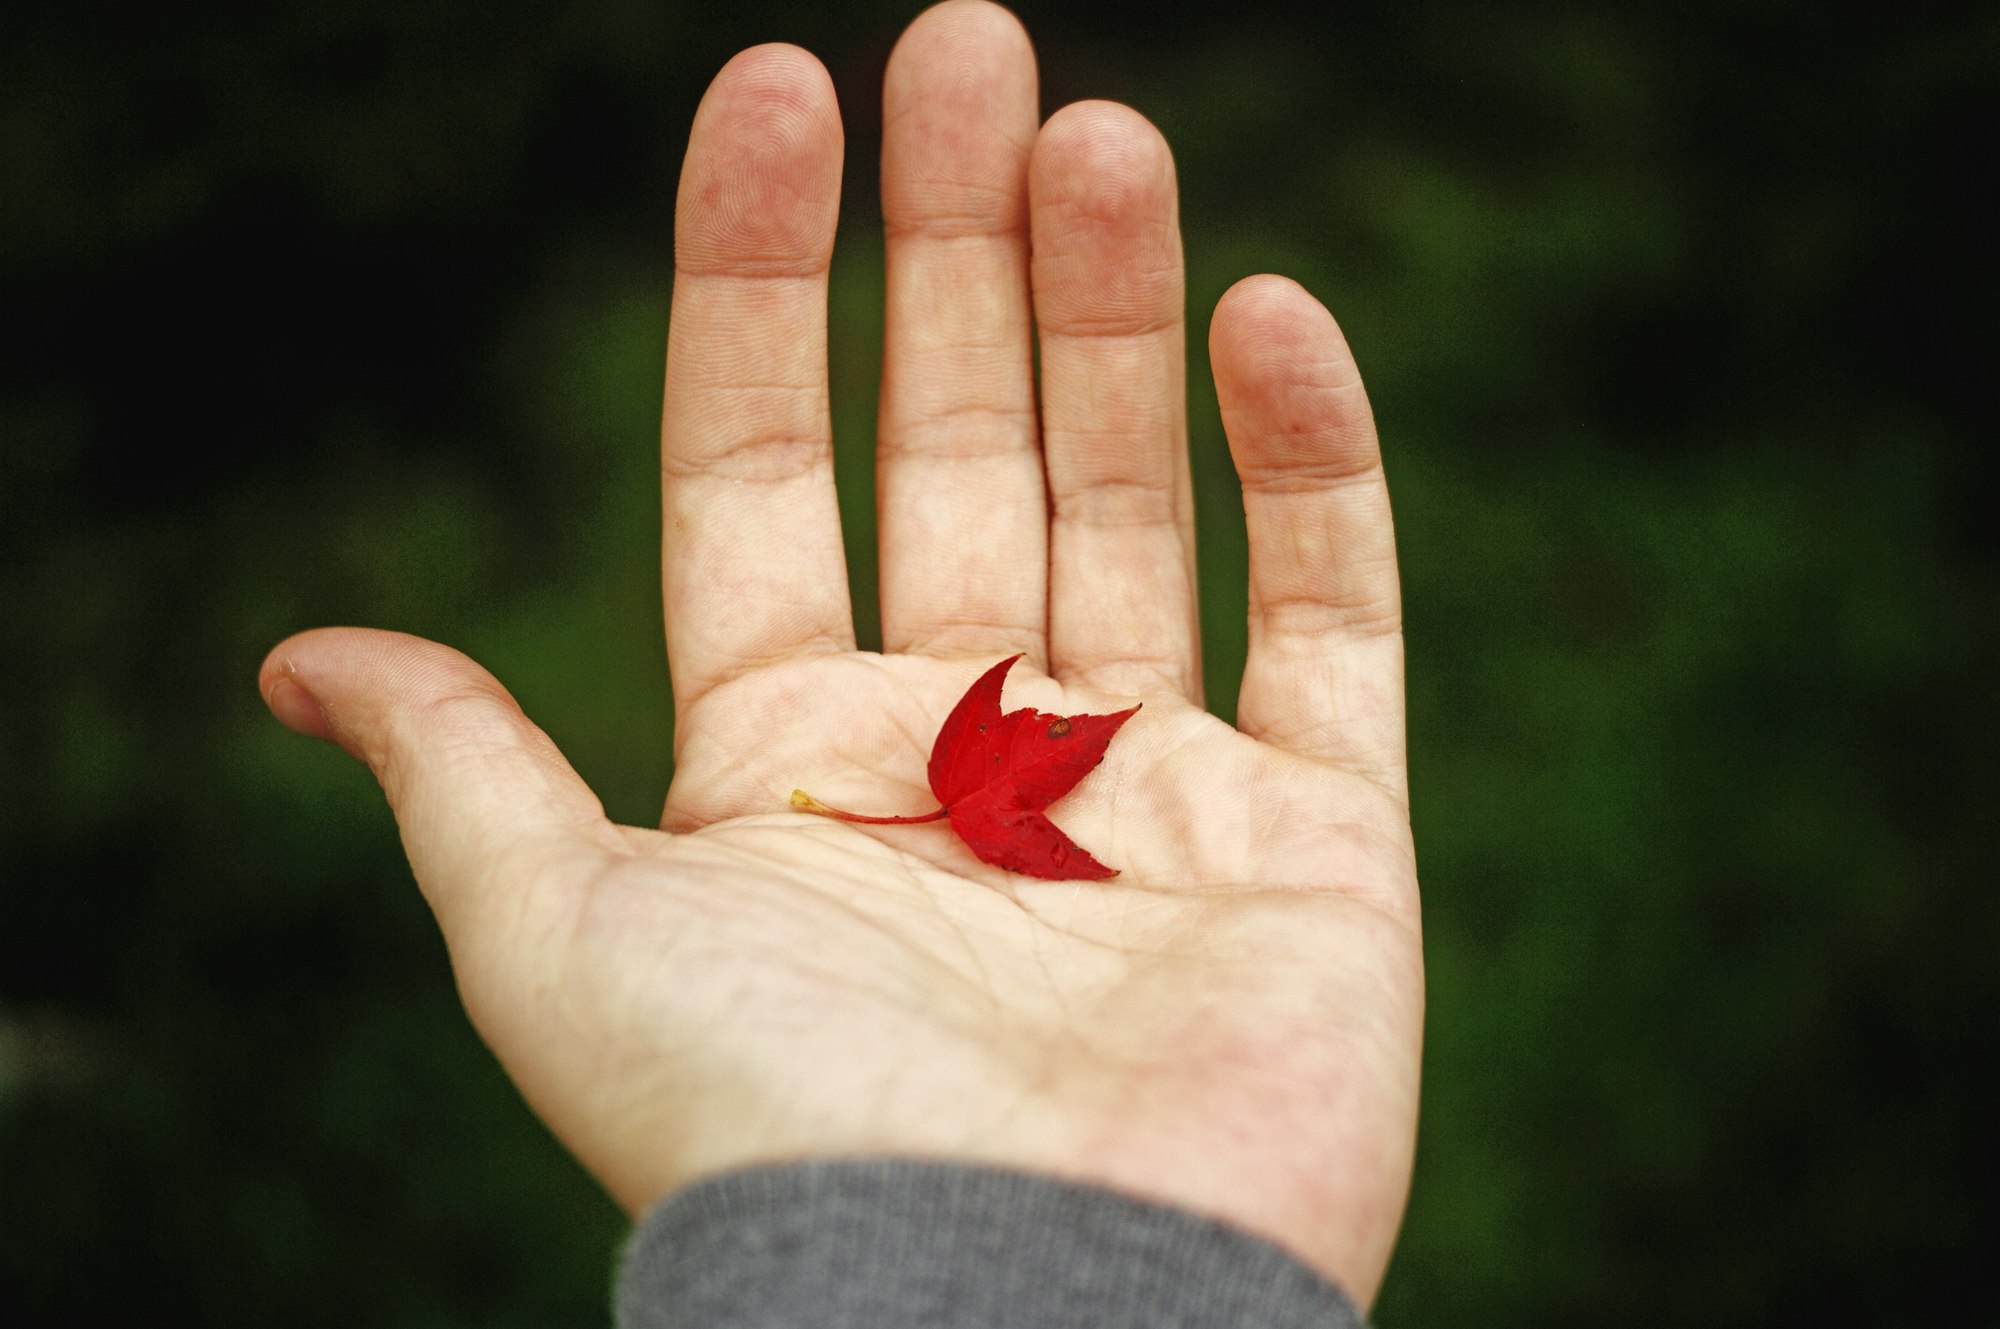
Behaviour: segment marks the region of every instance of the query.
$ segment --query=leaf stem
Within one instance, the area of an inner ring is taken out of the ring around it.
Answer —
[[[908,816],[873,816],[849,812],[826,805],[803,791],[794,789],[790,797],[791,806],[796,809],[848,822],[883,825],[927,823],[944,819],[949,815],[947,808],[941,807],[927,814]]]

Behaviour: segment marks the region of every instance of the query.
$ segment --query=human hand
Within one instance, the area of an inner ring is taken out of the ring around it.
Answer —
[[[1235,729],[1200,710],[1191,491],[1185,445],[1182,277],[1172,164],[1159,134],[1128,108],[1084,102],[1039,125],[1033,54],[1013,17],[982,0],[950,0],[912,23],[886,74],[883,181],[888,291],[878,470],[883,654],[856,652],[832,480],[824,311],[843,150],[832,86],[810,55],[779,45],[743,52],[718,75],[696,116],[681,184],[663,438],[665,599],[677,761],[660,830],[618,826],[491,675],[449,648],[397,634],[326,628],[281,643],[259,678],[279,718],[363,758],[382,781],[475,1024],[548,1126],[634,1214],[691,1181],[744,1165],[839,1155],[921,1156],[1013,1167],[1095,1183],[1224,1219],[1292,1250],[1366,1305],[1380,1283],[1407,1195],[1416,1114],[1422,995],[1418,901],[1404,777],[1400,622],[1392,531],[1373,427],[1354,363],[1329,314],[1291,282],[1251,277],[1226,294],[1211,322],[1211,360],[1247,512],[1251,551],[1250,648]],[[924,768],[936,726],[975,675],[1019,651],[1004,703],[1071,714],[1146,702],[1055,818],[1119,877],[1091,883],[1030,880],[983,865],[943,826],[857,827],[787,810],[794,785],[844,807],[924,812]]]

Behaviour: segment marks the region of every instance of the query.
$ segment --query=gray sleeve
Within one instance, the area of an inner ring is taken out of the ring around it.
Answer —
[[[1021,1173],[915,1160],[817,1161],[737,1172],[697,1184],[668,1198],[643,1221],[627,1248],[617,1279],[616,1306],[619,1329],[1134,1329],[1354,1329],[1364,1321],[1344,1294],[1277,1246],[1200,1216],[1100,1189]]]

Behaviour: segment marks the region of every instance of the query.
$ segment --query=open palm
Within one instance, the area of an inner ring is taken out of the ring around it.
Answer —
[[[444,646],[341,628],[300,635],[272,652],[262,686],[278,714],[363,756],[383,779],[475,1022],[551,1129],[635,1212],[691,1180],[737,1166],[837,1154],[912,1154],[1011,1166],[1098,1183],[1213,1215],[1280,1242],[1367,1302],[1387,1263],[1410,1175],[1422,1006],[1417,894],[1403,775],[1400,635],[1393,540],[1372,423],[1351,357],[1327,312],[1291,282],[1252,277],[1226,296],[1211,325],[1211,357],[1248,512],[1252,638],[1236,729],[1201,711],[1183,383],[1183,294],[1171,159],[1155,130],[1125,107],[1085,102],[1038,123],[1033,56],[1015,20],[983,0],[949,0],[911,25],[886,75],[883,183],[890,284],[878,471],[884,654],[856,652],[832,479],[824,313],[843,146],[831,85],[815,60],[792,47],[757,47],[724,68],[698,111],[682,179],[663,441],[665,599],[676,708],[676,768],[660,830],[618,827],[490,675]],[[1072,714],[1146,703],[1053,819],[1120,876],[1105,882],[1041,882],[981,864],[945,825],[855,826],[788,811],[791,788],[876,814],[928,812],[925,765],[939,722],[976,675],[1020,651],[1004,704]]]

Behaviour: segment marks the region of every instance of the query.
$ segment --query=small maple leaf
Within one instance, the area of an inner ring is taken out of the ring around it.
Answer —
[[[978,859],[1004,869],[1046,879],[1103,879],[1118,875],[1076,844],[1044,815],[1044,810],[1099,764],[1113,736],[1140,706],[1110,714],[1061,716],[1024,708],[1003,714],[999,704],[1005,677],[1020,655],[1001,661],[975,681],[946,718],[937,736],[928,765],[929,784],[941,807],[925,815],[880,817],[851,813],[825,805],[799,789],[791,794],[792,807],[837,819],[866,824],[914,824],[946,819]]]

